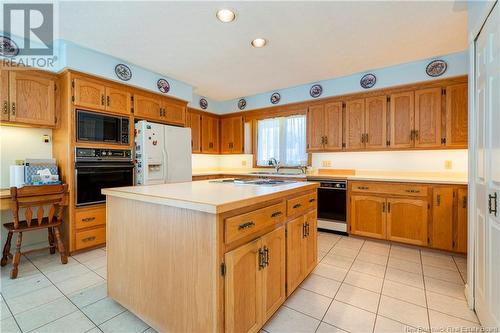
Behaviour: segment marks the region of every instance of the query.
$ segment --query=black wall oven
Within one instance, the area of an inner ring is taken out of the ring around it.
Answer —
[[[76,205],[77,207],[105,202],[105,197],[101,192],[102,188],[107,188],[127,186],[132,186],[134,182],[134,166],[130,150],[104,149],[82,148],[76,148],[75,153],[75,179]]]
[[[77,142],[90,142],[114,144],[129,144],[129,118],[125,117],[113,116],[81,110],[76,110],[76,114],[77,120],[76,124]]]
[[[343,233],[347,233],[347,181],[343,180],[315,180],[321,183],[318,189],[318,206],[317,210],[318,220],[318,228],[320,229]]]

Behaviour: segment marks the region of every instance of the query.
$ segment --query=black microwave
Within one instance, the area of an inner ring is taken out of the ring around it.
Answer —
[[[109,115],[86,111],[76,109],[76,115],[77,119],[76,124],[77,142],[92,142],[118,144],[129,144],[129,118]]]

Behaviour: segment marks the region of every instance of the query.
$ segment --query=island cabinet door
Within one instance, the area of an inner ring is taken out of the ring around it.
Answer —
[[[428,233],[427,229],[428,225],[428,200],[408,198],[387,198],[387,228],[388,240],[412,244],[415,245],[426,246],[428,243]]]
[[[317,263],[317,213],[315,209],[305,215],[305,221],[306,225],[304,243],[305,241],[305,261],[304,265],[305,269],[305,275],[309,274],[315,267]]]
[[[304,261],[304,243],[303,239],[305,238],[305,225],[304,216],[301,216],[287,223],[287,253],[287,296],[291,295],[296,288],[303,280],[305,270]]]
[[[264,321],[268,320],[280,306],[284,301],[286,297],[285,290],[285,282],[286,274],[285,263],[286,259],[285,248],[285,228],[283,226],[262,237],[262,248],[264,252],[265,268],[262,270],[263,274],[263,291]]]
[[[262,299],[263,281],[261,257],[261,248],[262,242],[260,238],[252,242],[225,254],[226,273],[225,278],[225,332],[258,332],[263,322],[263,303]]]
[[[385,197],[360,195],[352,194],[350,198],[350,213],[349,224],[350,233],[362,236],[384,239],[386,238],[386,207],[387,205]]]

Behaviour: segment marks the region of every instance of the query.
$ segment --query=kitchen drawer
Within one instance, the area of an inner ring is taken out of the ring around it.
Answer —
[[[99,227],[99,228],[77,232],[76,233],[76,239],[75,246],[76,250],[78,250],[98,245],[106,243],[106,227]]]
[[[349,183],[350,185],[351,192],[368,193],[379,194],[396,195],[405,196],[420,197],[424,197],[428,195],[428,186],[424,185],[407,183],[394,183],[372,182],[353,182],[355,181]]]
[[[225,242],[230,243],[252,234],[256,233],[261,230],[270,225],[281,223],[283,223],[285,219],[286,207],[284,202],[280,203],[250,212],[225,219]]]
[[[317,192],[312,192],[293,198],[287,200],[287,216],[295,216],[303,213],[307,211],[312,208],[317,208]]]
[[[102,225],[106,224],[106,209],[103,205],[103,207],[93,208],[84,208],[76,209],[75,215],[75,219],[76,229],[80,229]]]

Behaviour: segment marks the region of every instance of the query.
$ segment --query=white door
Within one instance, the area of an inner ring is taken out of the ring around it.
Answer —
[[[498,3],[490,15],[476,41],[475,50],[475,72],[476,83],[475,92],[475,121],[476,176],[474,182],[476,193],[476,211],[474,216],[475,230],[475,275],[474,291],[475,297],[475,309],[481,322],[484,327],[500,327],[500,212],[498,207],[500,196],[500,11]]]
[[[166,154],[166,176],[165,183],[182,182],[192,181],[192,165],[191,130],[190,128],[185,128],[170,126],[165,126],[165,145],[164,149]]]

